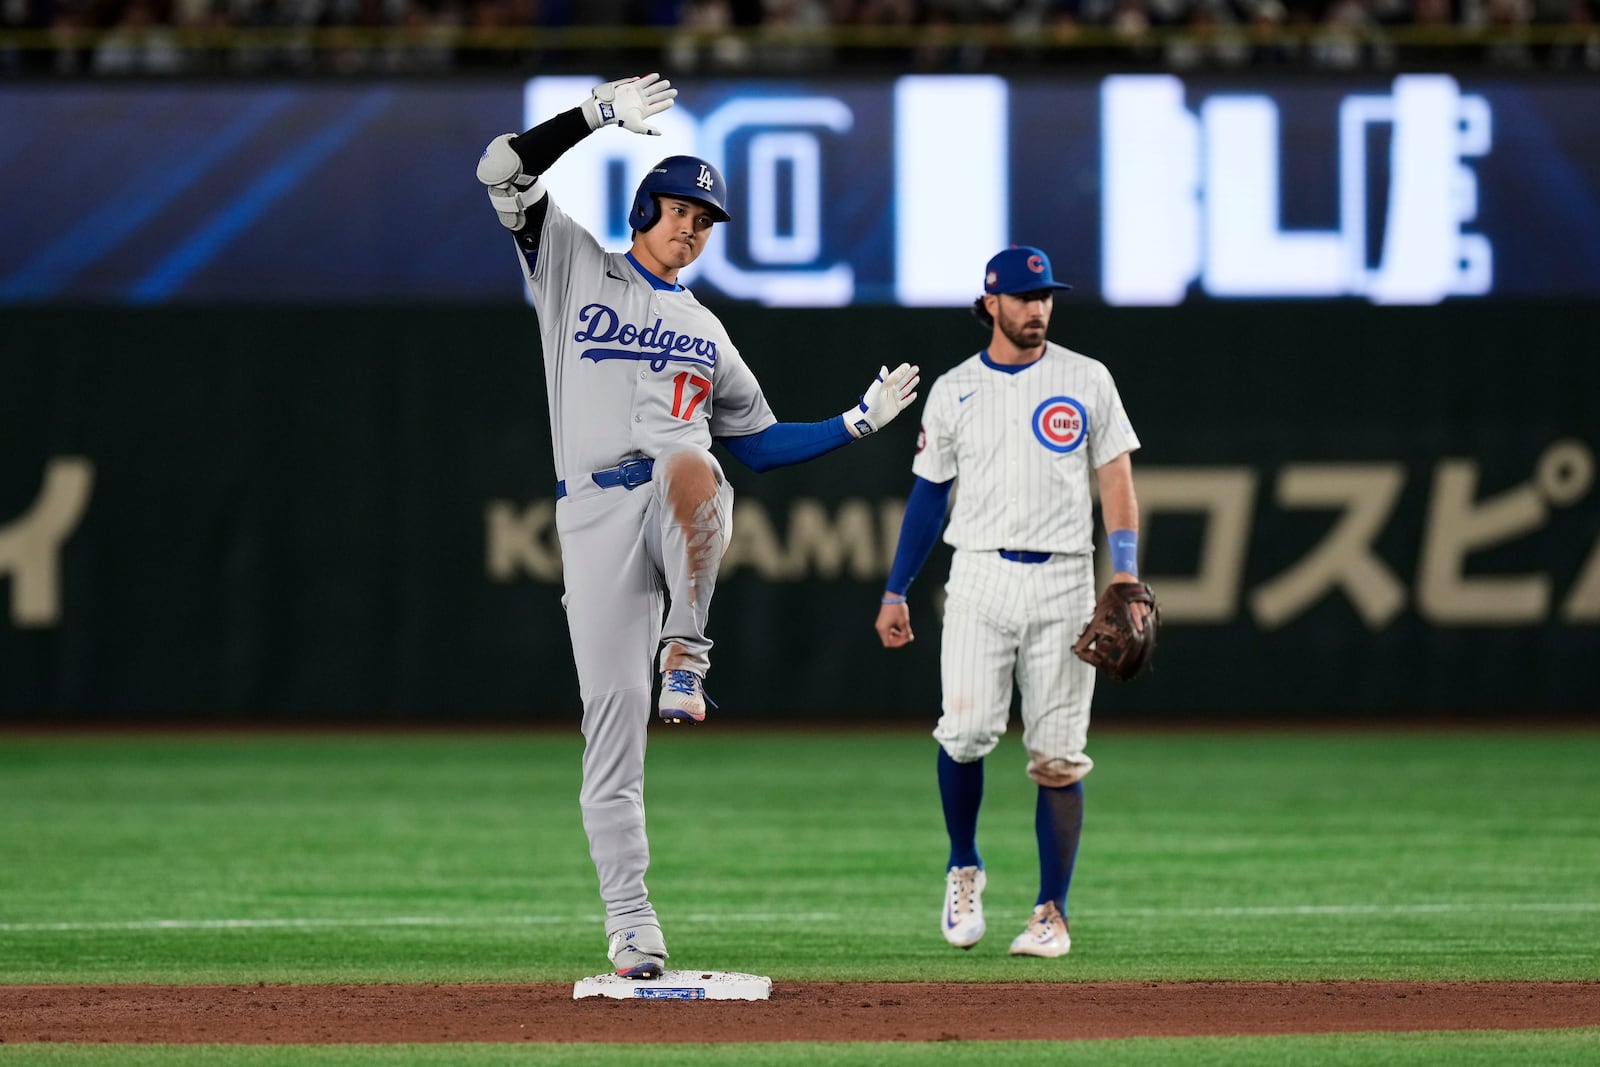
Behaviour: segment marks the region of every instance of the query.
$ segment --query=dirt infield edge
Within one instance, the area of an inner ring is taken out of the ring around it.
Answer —
[[[324,1044],[586,1042],[624,1042],[645,1019],[656,1042],[1055,1040],[1380,1031],[1544,1029],[1600,1026],[1600,982],[1474,982],[1342,981],[1334,982],[888,983],[777,983],[768,1002],[573,1000],[571,984],[260,985],[41,985],[0,987],[0,1043],[157,1043]]]

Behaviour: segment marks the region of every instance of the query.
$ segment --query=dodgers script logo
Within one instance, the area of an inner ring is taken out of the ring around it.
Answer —
[[[1088,418],[1086,410],[1080,402],[1070,397],[1060,396],[1048,399],[1038,406],[1032,416],[1032,428],[1035,436],[1047,449],[1059,453],[1071,453],[1080,447],[1088,433]]]
[[[632,323],[622,322],[616,310],[604,304],[592,303],[579,310],[578,321],[588,325],[574,333],[573,340],[578,343],[593,342],[598,345],[614,344],[627,347],[592,347],[580,352],[580,358],[598,362],[609,359],[649,361],[651,369],[660,372],[670,362],[687,362],[709,367],[715,367],[717,352],[716,342],[662,327],[662,320],[658,318],[650,325],[642,328]]]

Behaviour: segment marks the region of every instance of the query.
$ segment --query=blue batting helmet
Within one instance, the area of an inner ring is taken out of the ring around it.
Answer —
[[[660,161],[646,175],[638,187],[628,219],[630,227],[638,232],[650,229],[661,216],[656,197],[667,196],[698,202],[708,208],[718,222],[728,222],[730,217],[725,208],[727,189],[722,175],[714,165],[700,158],[689,156],[672,156]]]

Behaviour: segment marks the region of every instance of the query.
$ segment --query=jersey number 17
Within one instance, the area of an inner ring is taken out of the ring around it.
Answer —
[[[709,394],[711,387],[711,381],[687,371],[682,371],[674,377],[675,390],[672,411],[672,416],[688,421],[692,418],[696,409]],[[686,386],[692,387],[694,392],[685,408],[684,401]]]

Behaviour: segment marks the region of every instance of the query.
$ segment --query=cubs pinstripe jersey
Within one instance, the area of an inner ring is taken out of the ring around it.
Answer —
[[[565,479],[612,467],[633,454],[655,457],[670,446],[688,444],[710,449],[713,437],[749,435],[777,422],[759,384],[717,318],[686,289],[661,288],[623,253],[607,253],[590,234],[550,201],[537,251],[522,253],[524,275],[538,313],[557,478]]]
[[[1140,447],[1111,375],[1103,363],[1049,342],[1041,359],[1011,374],[986,362],[984,352],[974,355],[940,376],[929,390],[912,470],[917,476],[936,483],[958,478],[952,512],[943,539],[955,548],[974,550],[1006,549],[1058,553],[1092,553],[1093,546],[1091,472],[1120,455]]]

